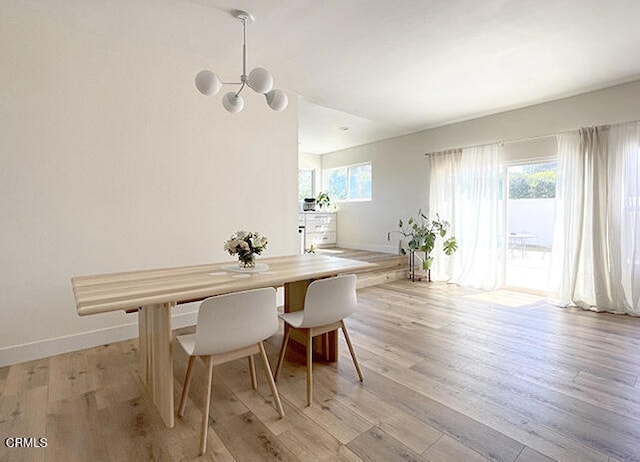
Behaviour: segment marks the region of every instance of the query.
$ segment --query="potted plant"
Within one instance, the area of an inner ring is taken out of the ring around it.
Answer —
[[[413,282],[416,278],[416,258],[422,261],[421,267],[427,274],[427,280],[430,281],[430,268],[434,258],[431,255],[438,237],[443,240],[442,244],[444,253],[449,256],[453,254],[458,248],[455,236],[451,236],[445,239],[449,231],[450,225],[447,221],[441,219],[437,213],[435,219],[430,219],[419,210],[417,219],[410,217],[405,223],[401,218],[399,221],[399,230],[390,231],[387,236],[389,242],[391,239],[391,235],[395,233],[399,234],[403,237],[400,242],[400,253],[403,255],[409,254],[409,267],[410,271],[409,276]],[[421,257],[417,252],[420,252],[425,256]]]
[[[331,204],[331,200],[329,194],[325,192],[320,192],[316,198],[316,202],[319,208],[328,210]]]

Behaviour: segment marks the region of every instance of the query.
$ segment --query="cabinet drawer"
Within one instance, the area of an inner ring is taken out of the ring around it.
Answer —
[[[334,220],[333,222],[329,223],[317,223],[319,222],[311,223],[307,223],[306,228],[307,232],[312,233],[336,233],[336,224]]]
[[[330,213],[322,214],[324,213],[317,213],[313,214],[309,214],[305,215],[306,225],[311,227],[322,224],[326,225],[333,224],[335,225],[336,219],[336,214]]]
[[[306,236],[306,246],[309,247],[312,245],[316,246],[327,245],[335,245],[337,241],[337,237],[335,232],[328,233],[308,233]]]

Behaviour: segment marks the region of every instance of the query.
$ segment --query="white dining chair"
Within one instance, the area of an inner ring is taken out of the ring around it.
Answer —
[[[284,413],[262,341],[275,333],[278,328],[276,301],[276,292],[274,288],[262,288],[212,297],[205,300],[200,304],[195,334],[176,336],[177,342],[189,356],[188,365],[177,416],[183,417],[186,404],[195,357],[202,357],[207,367],[201,425],[200,454],[205,454],[212,383],[213,367],[232,360],[248,357],[252,389],[257,387],[253,355],[259,352],[278,413],[284,418]]]
[[[355,311],[357,307],[356,282],[356,275],[352,274],[313,281],[307,288],[303,310],[280,314],[280,318],[285,322],[285,332],[279,355],[274,377],[276,381],[282,366],[291,332],[294,329],[301,331],[305,337],[307,368],[307,406],[311,406],[313,393],[312,386],[312,372],[313,338],[338,329],[342,330],[360,381],[363,382],[363,376],[344,322],[345,318]]]

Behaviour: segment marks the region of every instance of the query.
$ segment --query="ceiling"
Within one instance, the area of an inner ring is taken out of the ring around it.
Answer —
[[[276,86],[287,91],[291,97],[300,96],[300,148],[301,152],[324,153],[436,126],[573,95],[640,78],[640,29],[636,24],[640,14],[639,0],[403,0],[131,0],[125,3],[100,0],[67,0],[63,2],[25,0],[58,15],[65,14],[101,33],[111,33],[137,40],[152,40],[160,45],[202,56],[202,68],[212,69],[227,81],[240,74],[241,24],[228,13],[233,9],[248,9],[257,19],[248,29],[249,68],[260,66],[270,69],[276,80]]]

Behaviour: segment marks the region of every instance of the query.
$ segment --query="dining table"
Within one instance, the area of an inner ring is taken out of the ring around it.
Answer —
[[[375,268],[375,264],[362,261],[309,253],[308,254],[261,258],[254,268],[242,269],[235,262],[226,262],[93,275],[77,276],[71,279],[77,312],[81,316],[124,310],[129,313],[137,313],[138,320],[140,375],[146,389],[166,426],[170,428],[174,426],[174,405],[171,312],[176,305],[200,301],[212,296],[265,287],[284,287],[284,312],[302,310],[307,287],[313,280]],[[338,361],[337,332],[333,331],[323,344],[323,354],[328,361]]]

